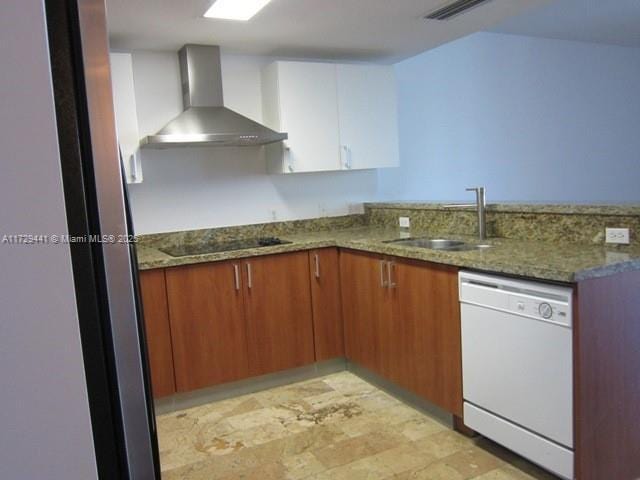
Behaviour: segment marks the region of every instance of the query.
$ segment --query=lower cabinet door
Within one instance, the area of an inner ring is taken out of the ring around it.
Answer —
[[[140,292],[144,316],[145,332],[150,369],[153,396],[157,398],[170,395],[175,393],[174,365],[168,312],[164,269],[140,271],[139,279],[140,283]]]
[[[246,259],[243,263],[243,273],[245,289],[245,306],[247,318],[247,327],[250,371],[252,375],[260,375],[314,363],[314,351],[308,251],[271,255]]]
[[[325,248],[309,251],[310,274],[315,348],[316,362],[344,356],[344,336],[341,303],[340,278],[338,252],[337,248]]]
[[[390,380],[458,416],[462,416],[462,389],[461,340],[457,269],[438,265],[395,259],[391,264],[393,307],[389,343],[391,349],[389,353],[392,367],[389,376]]]
[[[177,392],[183,392],[249,377],[246,325],[243,304],[243,291],[240,275],[240,263],[220,262],[170,268],[166,269],[167,290],[173,346],[176,384]]]
[[[340,254],[340,266],[342,297],[342,304],[345,338],[345,351],[348,359],[378,374],[385,376],[389,367],[388,360],[389,338],[385,336],[385,331],[388,326],[391,309],[388,281],[387,262],[379,255],[342,250]]]

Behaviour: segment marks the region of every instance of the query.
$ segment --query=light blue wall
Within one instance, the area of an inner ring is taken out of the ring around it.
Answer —
[[[463,188],[482,184],[487,187],[489,201],[563,202],[640,202],[640,49],[489,33],[479,33],[443,46],[397,64],[401,165],[399,169],[381,171],[379,175],[381,193],[384,198],[427,200],[455,200],[472,198]]]

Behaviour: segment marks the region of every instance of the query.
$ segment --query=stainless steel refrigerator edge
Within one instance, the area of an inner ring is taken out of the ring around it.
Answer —
[[[88,285],[86,295],[96,297],[96,316],[84,319],[85,328],[100,328],[104,333],[101,341],[82,339],[92,409],[89,361],[103,362],[107,373],[102,391],[109,392],[109,400],[101,399],[94,384],[93,404],[105,412],[104,402],[109,402],[110,419],[104,419],[92,412],[95,447],[115,445],[116,454],[112,456],[118,463],[118,477],[139,480],[159,478],[156,434],[141,307],[139,299],[135,245],[127,243],[132,231],[117,142],[111,84],[108,41],[104,0],[46,1],[51,54],[54,63],[59,52],[52,50],[68,39],[71,75],[61,75],[60,69],[52,69],[58,121],[75,122],[78,148],[74,149],[73,141],[61,141],[63,176],[66,168],[80,170],[79,174],[65,177],[68,222],[75,220],[71,216],[86,217],[87,234],[100,234],[106,241],[91,245],[89,268],[74,268],[76,283],[82,285],[82,275],[87,275],[87,284],[97,286],[93,291]],[[71,192],[83,200],[84,207],[69,202]],[[66,28],[59,25],[59,20],[69,24]],[[80,152],[75,165],[71,158]],[[102,429],[100,422],[113,424]],[[101,477],[113,476],[115,473],[103,473]],[[71,147],[65,153],[64,144]],[[59,39],[52,43],[52,35]]]

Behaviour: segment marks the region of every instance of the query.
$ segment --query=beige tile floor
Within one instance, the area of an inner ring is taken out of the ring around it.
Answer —
[[[551,479],[555,478],[487,440],[467,438],[451,430],[436,420],[412,408],[350,373],[342,372],[336,374],[159,416],[158,427],[163,480],[300,479],[316,480],[403,479],[457,480],[465,479],[496,480]]]

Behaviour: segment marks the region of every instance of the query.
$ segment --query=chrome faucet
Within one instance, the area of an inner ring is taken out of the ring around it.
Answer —
[[[467,188],[466,191],[474,191],[476,194],[476,203],[460,204],[446,204],[442,206],[445,208],[454,208],[475,207],[477,211],[478,225],[478,237],[481,241],[486,239],[486,204],[485,187],[477,187],[475,188]]]

